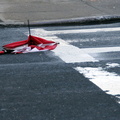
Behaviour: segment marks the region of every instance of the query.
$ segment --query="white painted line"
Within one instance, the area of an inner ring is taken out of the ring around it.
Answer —
[[[100,67],[96,68],[88,67],[77,67],[74,69],[85,75],[85,77],[89,78],[90,82],[91,81],[102,89],[102,90],[107,91],[108,91],[108,94],[116,95],[120,94],[120,76],[119,76],[115,73],[111,73],[104,70]]]
[[[96,53],[109,52],[115,52],[120,51],[120,47],[100,47],[98,48],[82,48],[82,51],[88,53]]]
[[[60,44],[57,48],[53,50],[55,54],[56,55],[60,57],[61,59],[67,63],[71,63],[82,62],[92,62],[90,61],[95,62],[98,61],[96,59],[92,57],[88,54],[84,52],[80,49],[79,48],[72,45],[67,44],[63,45]]]
[[[51,31],[52,34],[64,34],[77,33],[86,33],[99,32],[109,32],[120,31],[120,27],[116,27],[114,28],[98,28],[86,29],[82,29],[68,30],[61,30]]]
[[[107,63],[106,66],[107,64],[106,68],[109,68],[120,67],[120,65],[117,63]]]

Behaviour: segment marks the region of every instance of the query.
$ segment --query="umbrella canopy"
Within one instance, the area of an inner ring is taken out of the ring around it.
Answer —
[[[34,52],[41,51],[52,50],[56,48],[58,43],[54,42],[55,41],[50,41],[42,38],[30,35],[29,35],[27,40],[26,40],[15,42],[8,44],[4,45],[3,47],[3,51],[0,51],[0,54],[9,53],[15,53],[13,54],[22,53]]]

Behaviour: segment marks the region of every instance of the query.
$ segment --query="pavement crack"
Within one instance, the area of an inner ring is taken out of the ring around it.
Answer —
[[[103,11],[100,9],[94,6],[87,2],[83,0],[80,1],[82,2],[90,7],[91,7],[97,10],[106,14],[110,14],[107,12]]]

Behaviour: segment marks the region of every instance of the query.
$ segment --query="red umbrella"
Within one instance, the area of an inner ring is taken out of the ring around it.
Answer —
[[[42,38],[41,38],[34,36],[29,35],[27,40],[20,41],[8,44],[3,46],[4,51],[2,51],[0,52],[1,54],[6,53],[16,53],[14,54],[19,53],[24,53],[33,52],[42,51],[51,50],[55,49],[58,43],[57,43],[53,41],[49,41]]]
[[[42,51],[51,50],[55,49],[58,43],[54,42],[55,41],[50,41],[39,37],[33,36],[31,35],[30,30],[30,26],[29,29],[29,35],[27,40],[26,40],[15,42],[8,44],[4,45],[3,47],[3,51],[0,51],[0,54],[9,53],[16,53],[14,54],[20,53],[24,53],[33,52]],[[29,25],[29,20],[28,22],[28,27]]]

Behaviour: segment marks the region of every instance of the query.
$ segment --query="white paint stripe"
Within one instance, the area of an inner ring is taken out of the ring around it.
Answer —
[[[67,63],[83,62],[91,62],[92,61],[93,62],[98,61],[96,59],[92,57],[88,54],[84,52],[80,49],[72,45],[67,44],[63,45],[60,44],[57,48],[53,50],[55,54],[56,55],[60,57],[61,59]]]
[[[120,51],[120,47],[100,47],[98,48],[82,48],[82,51],[88,53],[95,53],[108,52],[115,52]]]
[[[120,94],[120,76],[116,75],[118,74],[108,72],[104,70],[100,67],[96,68],[88,67],[82,68],[84,67],[76,67],[75,70],[76,70],[83,74],[91,81],[101,88],[102,90],[107,91],[108,91],[109,94],[116,95]]]
[[[115,27],[117,28],[96,28],[92,29],[94,28],[90,29],[82,29],[68,30],[63,30],[51,31],[52,34],[64,34],[77,33],[86,33],[90,32],[88,33],[97,32],[109,32],[120,31],[120,27]]]

